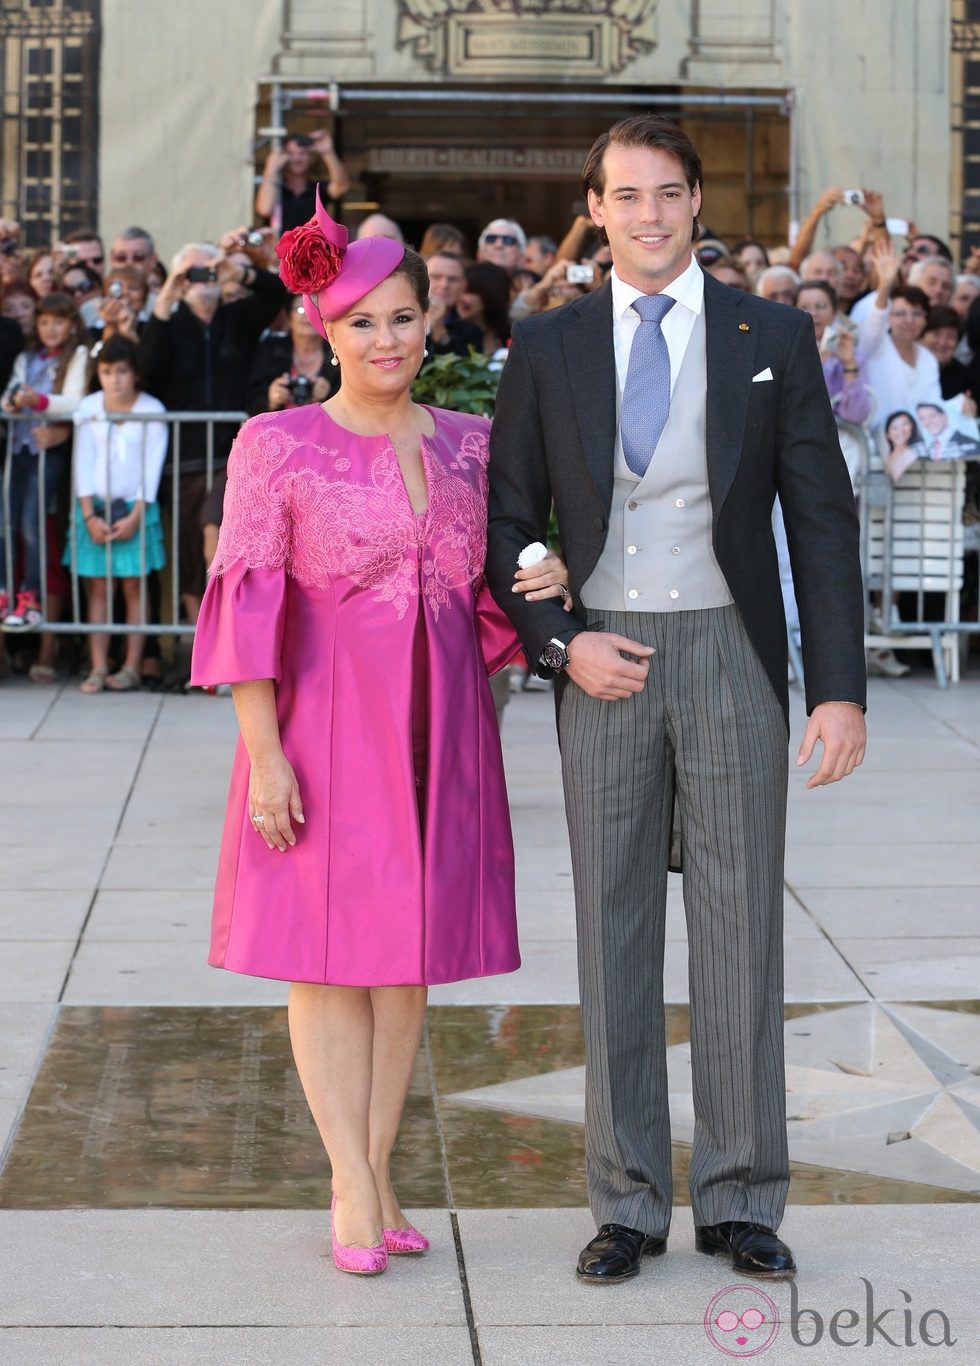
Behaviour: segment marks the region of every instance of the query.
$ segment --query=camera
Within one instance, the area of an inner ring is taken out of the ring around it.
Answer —
[[[108,284],[107,293],[110,298],[118,299],[123,295],[124,287],[121,281],[117,280],[113,280]]]
[[[189,283],[210,283],[212,284],[217,282],[217,271],[213,267],[193,266],[187,269],[185,277]]]
[[[566,281],[570,284],[584,285],[594,283],[595,269],[592,264],[580,264],[572,262],[568,266],[566,272]]]
[[[296,404],[301,405],[311,403],[313,396],[313,380],[306,376],[296,376],[286,381],[286,387]]]
[[[247,235],[245,239],[245,244],[250,247],[257,248],[263,246],[264,241],[262,233],[258,229],[253,229]]]
[[[863,206],[865,198],[863,190],[856,188],[854,189],[848,189],[843,192],[843,203],[855,206]]]

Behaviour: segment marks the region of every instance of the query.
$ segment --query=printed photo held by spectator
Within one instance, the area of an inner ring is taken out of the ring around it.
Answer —
[[[948,404],[927,402],[916,405],[915,412],[927,458],[932,461],[963,459],[977,459],[980,455],[980,445],[975,418],[969,420],[973,430],[967,433],[955,419],[962,420],[958,412],[951,413]]]
[[[892,481],[897,483],[915,461],[924,457],[926,453],[922,438],[912,414],[904,410],[899,410],[888,415],[885,420],[880,435],[884,468]]]

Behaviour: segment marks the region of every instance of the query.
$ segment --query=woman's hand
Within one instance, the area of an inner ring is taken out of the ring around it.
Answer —
[[[550,550],[547,556],[525,569],[517,569],[512,592],[524,592],[527,601],[536,601],[554,597],[562,597],[564,610],[571,611],[573,606],[573,600],[568,588],[569,577],[567,568],[563,560]]]
[[[851,369],[857,366],[855,348],[855,335],[846,328],[840,327],[837,332],[836,348],[838,357],[845,369]],[[856,381],[860,376],[844,377]]]
[[[305,823],[297,780],[293,768],[281,751],[275,758],[252,765],[249,779],[248,812],[254,828],[262,837],[270,849],[276,848],[283,852],[297,843],[291,822]],[[261,824],[254,823],[257,816],[262,818]]]

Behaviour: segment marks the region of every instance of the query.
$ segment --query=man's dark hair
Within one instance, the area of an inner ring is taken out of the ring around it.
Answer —
[[[102,240],[98,232],[93,228],[87,228],[83,227],[75,230],[67,234],[61,239],[64,244],[76,244],[80,242],[91,241],[97,241],[102,248]]]
[[[922,233],[917,233],[912,241],[926,241],[932,243],[935,249],[935,254],[942,257],[951,264],[953,264],[953,256],[950,248],[943,240],[930,234]]]
[[[946,415],[945,410],[941,405],[931,401],[924,401],[916,404],[916,411],[919,412],[924,409],[930,409],[941,414]]]
[[[960,336],[963,331],[963,323],[957,311],[949,306],[937,306],[930,308],[927,317],[924,332],[927,333],[946,328],[955,329]]]
[[[680,162],[686,183],[692,193],[703,185],[703,173],[701,160],[693,142],[678,124],[664,117],[650,114],[640,114],[623,119],[596,139],[587,155],[583,168],[581,184],[583,196],[587,198],[589,189],[600,199],[605,190],[604,155],[610,145],[663,151],[673,156]],[[600,237],[605,241],[605,232],[599,228]],[[698,219],[695,215],[694,222],[696,230]]]

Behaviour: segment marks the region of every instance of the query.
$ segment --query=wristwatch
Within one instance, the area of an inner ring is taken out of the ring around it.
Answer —
[[[540,656],[540,664],[556,673],[560,673],[568,666],[569,658],[567,647],[562,641],[556,638],[552,638],[545,645]]]

